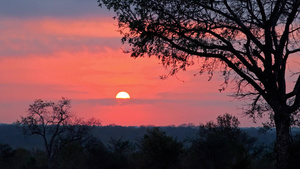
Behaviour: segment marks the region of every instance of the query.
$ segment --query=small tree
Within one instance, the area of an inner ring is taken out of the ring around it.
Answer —
[[[147,132],[139,142],[138,144],[140,151],[141,168],[150,169],[173,169],[180,168],[180,156],[183,151],[183,144],[172,137],[171,136],[167,136],[165,132],[161,131],[158,127],[151,129],[147,129]]]
[[[92,139],[88,141],[85,147],[85,149],[87,156],[87,164],[88,168],[95,169],[110,169],[112,163],[114,163],[114,159],[111,158],[111,155],[109,151],[105,145],[98,139],[96,138],[92,138]]]
[[[204,125],[200,125],[198,134],[196,138],[192,140],[191,146],[189,149],[185,164],[187,168],[212,169],[246,169],[250,168],[252,158],[252,154],[250,152],[254,153],[254,144],[257,139],[250,137],[239,128],[239,122],[237,118],[229,114],[225,114],[217,117],[217,123],[209,122]]]
[[[35,101],[29,107],[26,117],[21,117],[21,120],[19,120],[15,123],[23,130],[24,134],[31,135],[38,135],[42,137],[47,154],[48,164],[48,168],[50,169],[54,168],[52,163],[55,156],[60,149],[64,147],[70,143],[77,141],[83,141],[84,138],[88,136],[91,126],[95,124],[95,120],[85,121],[81,119],[75,118],[69,110],[70,108],[70,100],[62,98],[63,99],[56,103],[49,101],[44,101],[40,99]]]
[[[11,147],[10,145],[6,144],[0,144],[0,164],[1,168],[6,169],[8,169],[12,167],[12,160],[15,153],[15,152]]]
[[[120,30],[123,35],[122,42],[127,42],[132,47],[129,51],[132,57],[142,57],[146,55],[158,57],[165,66],[171,67],[171,76],[180,70],[184,70],[196,60],[200,65],[200,74],[207,71],[211,77],[216,69],[220,69],[224,77],[224,85],[220,90],[224,90],[228,83],[230,74],[235,75],[236,89],[235,97],[240,98],[249,98],[253,101],[250,108],[246,113],[252,117],[260,116],[270,109],[270,117],[274,122],[276,129],[277,169],[288,169],[290,137],[290,127],[293,121],[292,117],[298,114],[300,103],[300,78],[299,73],[290,73],[297,78],[288,84],[295,84],[289,91],[287,87],[287,69],[291,56],[296,56],[300,51],[299,43],[300,33],[300,0],[157,0],[98,0],[100,5],[105,5],[108,9],[112,9],[116,12]]]
[[[108,148],[110,152],[111,156],[111,164],[109,168],[112,169],[128,169],[132,168],[129,166],[129,157],[134,149],[133,145],[127,140],[123,140],[122,138],[116,139],[111,138],[108,145]]]

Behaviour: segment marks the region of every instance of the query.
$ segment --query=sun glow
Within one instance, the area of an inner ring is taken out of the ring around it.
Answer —
[[[122,91],[123,92],[119,92],[116,96],[116,99],[130,99],[130,95],[126,92]]]

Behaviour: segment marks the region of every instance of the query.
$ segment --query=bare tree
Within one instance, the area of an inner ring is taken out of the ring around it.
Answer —
[[[300,9],[300,0],[179,0],[98,0],[99,4],[115,11],[120,31],[123,35],[122,42],[129,43],[131,47],[129,51],[132,57],[154,56],[160,59],[164,65],[171,68],[171,75],[193,64],[195,60],[200,60],[200,73],[207,71],[211,77],[217,68],[221,68],[224,78],[224,86],[221,90],[225,90],[231,73],[234,77],[237,87],[235,96],[239,98],[250,97],[253,101],[247,114],[253,117],[261,116],[266,110],[271,110],[270,116],[276,125],[277,143],[277,169],[284,169],[288,168],[288,150],[290,142],[290,128],[293,116],[297,115],[300,104],[300,74],[294,74],[298,79],[288,82],[295,85],[291,90],[287,91],[287,62],[292,55],[297,56],[300,51],[299,43],[300,33],[300,19],[299,15]]]
[[[70,143],[78,141],[82,141],[88,136],[91,129],[91,126],[96,124],[96,120],[92,119],[88,121],[84,121],[81,119],[75,118],[69,110],[70,106],[70,100],[64,98],[56,103],[49,101],[44,101],[40,99],[35,101],[29,107],[26,117],[21,117],[21,120],[15,123],[23,130],[24,134],[33,135],[38,135],[42,137],[47,154],[48,164],[48,168],[51,169],[53,168],[53,161],[56,154],[59,150]]]

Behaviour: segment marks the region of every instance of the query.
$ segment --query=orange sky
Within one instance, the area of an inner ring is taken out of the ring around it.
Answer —
[[[111,13],[102,8],[98,8],[96,2],[88,2],[84,4],[78,0],[67,0],[63,1],[55,0],[48,2],[32,1],[17,5],[13,11],[7,10],[14,5],[8,0],[2,0],[0,4],[0,103],[0,123],[11,123],[24,116],[29,105],[36,99],[54,101],[64,97],[72,100],[72,109],[78,116],[87,118],[94,117],[102,121],[103,125],[113,124],[120,125],[179,125],[185,123],[193,123],[197,125],[215,119],[219,114],[230,113],[236,115],[240,120],[243,126],[257,126],[251,120],[243,116],[240,109],[244,103],[235,101],[226,95],[232,94],[230,88],[222,93],[218,92],[223,78],[217,75],[208,83],[206,75],[193,77],[197,70],[197,66],[190,67],[187,72],[181,72],[177,74],[178,79],[173,76],[163,81],[158,77],[169,72],[162,67],[159,61],[153,58],[142,58],[134,59],[122,52],[121,37],[117,31],[117,23],[112,18]],[[127,91],[133,99],[123,102],[117,101],[114,97],[120,91]],[[293,59],[299,61],[299,56]]]

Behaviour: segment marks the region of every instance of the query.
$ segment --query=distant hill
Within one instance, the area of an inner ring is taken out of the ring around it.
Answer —
[[[129,140],[131,142],[136,142],[140,138],[146,133],[148,127],[137,127],[109,126],[100,126],[94,128],[92,132],[93,135],[101,140],[106,145],[111,139],[111,138],[115,139],[119,139],[121,138],[125,140]],[[24,136],[21,130],[14,125],[4,124],[0,124],[0,143],[9,144],[11,147],[16,148],[20,147],[28,149],[37,148],[43,148],[42,139],[38,136]],[[179,141],[184,141],[187,139],[195,136],[197,132],[197,128],[193,127],[161,127],[161,129],[171,136],[176,137]]]
[[[9,144],[11,147],[16,148],[20,147],[28,149],[36,148],[43,149],[43,145],[42,140],[39,136],[24,136],[21,130],[14,125],[4,124],[0,124],[0,143]],[[93,129],[93,135],[101,140],[105,144],[107,144],[111,138],[116,139],[121,139],[128,140],[134,143],[145,134],[148,127],[143,126],[139,127],[134,127],[112,126],[100,126]],[[193,126],[184,126],[176,127],[170,126],[168,127],[160,127],[162,131],[165,131],[167,135],[175,137],[180,141],[186,141],[196,136],[198,128]],[[275,139],[275,130],[268,131],[264,134],[259,133],[259,128],[240,128],[246,133],[253,137],[257,137],[258,143],[262,143],[267,145],[272,143]],[[299,131],[300,130],[294,130]]]

